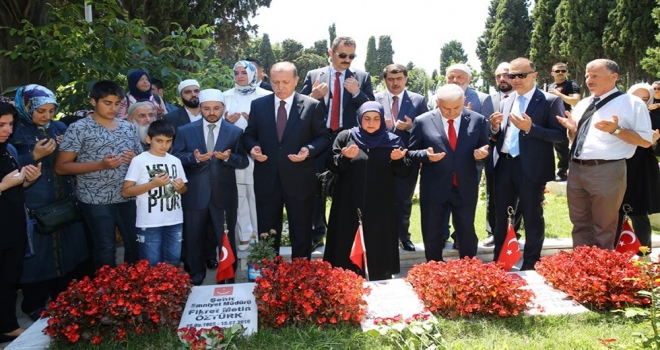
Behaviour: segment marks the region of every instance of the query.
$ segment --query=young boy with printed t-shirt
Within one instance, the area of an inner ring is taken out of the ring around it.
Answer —
[[[159,262],[166,262],[177,266],[180,260],[183,225],[183,213],[181,203],[181,195],[187,191],[187,179],[179,159],[167,153],[171,147],[175,132],[174,127],[165,121],[155,121],[149,126],[146,138],[146,142],[151,145],[149,151],[144,152],[134,158],[127,172],[121,193],[125,197],[137,196],[137,209],[136,224],[140,259],[147,259],[151,265],[155,265]]]

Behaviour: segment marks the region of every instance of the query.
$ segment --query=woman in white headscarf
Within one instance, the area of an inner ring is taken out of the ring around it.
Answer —
[[[623,220],[623,205],[629,205],[632,210],[629,214],[632,227],[642,246],[651,247],[651,238],[652,230],[648,215],[660,212],[660,173],[654,152],[657,148],[658,132],[654,130],[660,129],[660,114],[651,111],[649,115],[651,122],[651,126],[654,131],[652,148],[637,147],[633,157],[626,159],[627,171],[627,186],[620,211],[617,236],[621,235]],[[643,100],[648,109],[653,103],[654,90],[648,83],[639,83],[630,87],[627,93],[638,97]]]
[[[250,110],[251,102],[255,99],[273,93],[259,87],[257,80],[257,71],[255,66],[251,62],[245,61],[237,61],[233,68],[234,74],[235,87],[223,93],[225,97],[226,107],[225,120],[236,125],[244,130],[246,128]],[[254,163],[253,159],[248,156],[250,164],[246,169],[236,170],[236,176],[238,191],[238,214],[236,231],[239,239],[238,250],[244,251],[247,250],[251,234],[258,235],[257,217],[253,175]]]

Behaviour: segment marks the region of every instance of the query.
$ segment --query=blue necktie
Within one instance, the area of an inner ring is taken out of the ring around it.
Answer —
[[[512,129],[512,134],[509,145],[509,154],[513,157],[518,156],[520,152],[519,147],[519,133],[520,129],[518,129],[515,125],[511,124],[510,126]],[[522,118],[524,112],[525,100],[525,96],[518,96],[519,112],[519,116]]]

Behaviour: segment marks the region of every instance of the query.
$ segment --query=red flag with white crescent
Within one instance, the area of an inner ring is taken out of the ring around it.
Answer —
[[[223,243],[219,254],[218,265],[216,276],[216,281],[222,281],[227,279],[234,278],[235,274],[234,270],[233,265],[235,261],[235,257],[232,249],[228,239],[228,234],[225,230],[223,237]]]
[[[630,252],[636,254],[641,246],[640,242],[629,223],[628,220],[625,220],[622,227],[622,230],[619,241],[616,247],[616,251],[621,253]]]
[[[509,222],[507,233],[504,244],[502,248],[498,257],[498,262],[503,262],[506,271],[510,271],[513,266],[518,262],[521,257],[521,255],[516,235],[512,225]]]

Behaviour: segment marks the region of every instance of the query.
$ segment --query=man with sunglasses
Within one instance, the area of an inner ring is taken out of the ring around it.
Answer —
[[[554,82],[548,86],[548,92],[561,98],[564,103],[565,110],[569,111],[578,103],[581,97],[581,91],[578,85],[571,80],[567,79],[568,72],[566,63],[558,62],[553,65],[551,74],[554,78]],[[560,143],[555,143],[554,147],[558,158],[558,168],[556,181],[566,181],[569,162],[569,143],[567,138],[566,140]]]
[[[495,141],[495,153],[499,154],[494,165],[496,221],[494,259],[497,260],[504,245],[507,231],[508,207],[515,208],[518,202],[518,210],[522,210],[526,239],[521,270],[534,270],[535,263],[539,260],[544,240],[545,225],[542,206],[545,184],[555,178],[555,169],[553,143],[566,140],[566,133],[556,116],[563,116],[565,111],[562,100],[558,97],[542,91],[535,86],[536,73],[534,63],[525,58],[518,58],[510,62],[509,77],[515,92],[501,104],[500,112],[495,112],[490,116],[491,128],[491,136]]]
[[[307,73],[301,90],[301,94],[310,96],[325,103],[327,114],[326,126],[330,135],[330,145],[334,144],[334,140],[340,131],[351,128],[357,125],[356,114],[357,109],[365,102],[374,100],[374,95],[369,74],[363,71],[350,68],[355,57],[356,43],[351,37],[335,37],[328,52],[330,64],[329,66],[313,70]],[[318,197],[315,201],[312,244],[314,248],[322,246],[326,227],[325,210],[326,197]],[[316,170],[320,173],[326,170],[325,164],[332,147],[328,147],[323,153],[316,158]]]

